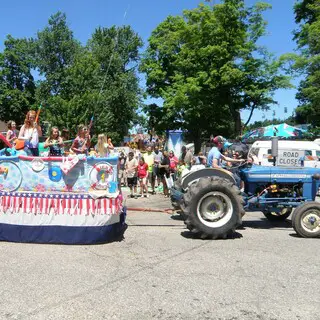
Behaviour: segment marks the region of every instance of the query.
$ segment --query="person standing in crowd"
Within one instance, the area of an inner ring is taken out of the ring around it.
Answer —
[[[203,163],[205,158],[205,157],[203,153],[203,152],[200,151],[198,154],[199,155],[194,156],[192,163],[193,161],[193,165],[200,165],[205,163]]]
[[[221,160],[223,160],[227,162],[237,162],[239,163],[245,161],[242,159],[234,159],[226,156],[221,153],[220,150],[222,149],[224,141],[224,138],[220,136],[216,136],[213,140],[214,145],[208,154],[208,166],[214,168],[220,168],[221,166]]]
[[[134,145],[132,152],[134,153],[134,157],[138,160],[136,161],[139,161],[141,157],[141,153],[139,149],[135,146]]]
[[[32,110],[31,110],[27,113],[24,124],[21,128],[20,130],[18,139],[25,140],[25,145],[24,149],[27,154],[34,156],[39,156],[39,139],[42,135],[42,130],[40,126],[35,122],[36,116],[36,112]]]
[[[164,151],[163,155],[159,168],[159,172],[163,185],[163,190],[165,197],[169,197],[169,192],[168,187],[166,181],[170,176],[170,160],[167,151]]]
[[[149,197],[148,193],[147,184],[148,170],[148,166],[143,157],[141,157],[139,161],[137,173],[140,185],[140,191],[141,197],[146,196],[144,197]],[[144,193],[145,191],[145,195]]]
[[[6,138],[8,141],[8,142],[12,143],[17,139],[18,135],[18,133],[16,129],[16,125],[15,121],[10,120],[7,125],[8,130],[6,134]]]
[[[192,151],[191,153],[190,149],[187,149],[186,154],[184,160],[184,161],[186,164],[188,169],[192,168],[191,167],[193,156]]]
[[[154,163],[153,170],[154,180],[152,186],[152,194],[155,194],[155,183],[157,179],[157,185],[159,188],[161,179],[159,168],[159,166],[163,158],[163,155],[161,151],[160,152],[157,144],[154,148],[154,152],[152,153],[154,158]]]
[[[74,153],[79,154],[83,154],[87,155],[90,148],[91,140],[90,134],[88,131],[88,127],[82,124],[81,123],[78,127],[78,134],[76,138],[74,140],[72,144],[71,149]]]
[[[186,146],[182,146],[181,151],[181,153],[180,162],[185,164],[188,169],[190,169],[192,162],[193,155],[189,149],[187,150]]]
[[[107,143],[107,139],[105,135],[103,134],[99,134],[98,137],[97,143],[95,147],[96,154],[100,157],[107,157],[109,152],[108,153],[108,148],[109,144]]]
[[[55,126],[51,128],[50,136],[47,138],[44,144],[44,148],[48,148],[49,146],[49,156],[53,157],[57,156],[61,156],[63,155],[63,151],[62,147],[63,145],[63,141],[61,137],[60,136],[58,127],[55,127]]]
[[[176,179],[177,167],[177,166],[179,162],[178,158],[175,156],[173,151],[172,150],[169,152],[170,168],[170,173],[173,174],[174,181]]]
[[[153,185],[153,191],[154,189],[154,182],[155,178],[153,173],[154,159],[154,155],[153,155],[151,146],[148,146],[146,151],[147,151],[144,156],[144,159],[148,166],[148,172],[147,187],[148,189],[148,184],[149,182],[152,188]]]
[[[125,166],[127,158],[122,150],[119,155],[118,161],[119,165],[118,177],[120,185],[122,186],[126,186],[127,185],[126,176]]]
[[[138,163],[137,159],[134,158],[134,156],[133,152],[129,152],[128,156],[128,160],[125,165],[127,178],[127,183],[130,189],[130,194],[131,198],[137,198],[136,193],[137,195],[137,173]]]

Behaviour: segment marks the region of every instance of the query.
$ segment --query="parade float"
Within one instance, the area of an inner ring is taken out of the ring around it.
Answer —
[[[85,244],[103,243],[117,239],[121,236],[125,228],[125,210],[123,206],[122,195],[118,187],[117,174],[117,157],[99,158],[88,156],[76,155],[68,157],[30,157],[21,152],[15,152],[7,142],[7,148],[0,150],[0,241],[44,243]],[[2,141],[6,140],[1,136]]]

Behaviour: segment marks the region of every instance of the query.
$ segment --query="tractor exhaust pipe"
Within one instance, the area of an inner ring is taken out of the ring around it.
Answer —
[[[279,138],[275,136],[274,135],[271,139],[271,154],[273,158],[273,165],[276,166],[276,163],[278,155],[278,144]]]

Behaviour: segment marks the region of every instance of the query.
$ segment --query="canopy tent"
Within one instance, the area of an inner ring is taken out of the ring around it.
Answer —
[[[271,125],[253,130],[247,133],[243,136],[242,141],[245,142],[249,139],[258,139],[264,137],[269,137],[276,136],[286,138],[295,138],[293,137],[301,138],[306,131],[306,130],[289,125],[285,123],[281,123],[283,124]]]

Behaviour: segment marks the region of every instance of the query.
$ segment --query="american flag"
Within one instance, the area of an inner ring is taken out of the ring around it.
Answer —
[[[104,198],[94,199],[88,194],[64,194],[60,193],[54,194],[23,192],[0,192],[0,214],[12,214],[16,213],[39,214],[57,214],[62,215],[66,214],[73,215],[108,215],[117,214],[121,211],[122,205],[121,197],[113,198]]]

